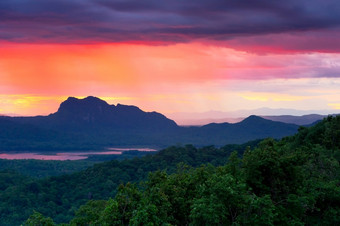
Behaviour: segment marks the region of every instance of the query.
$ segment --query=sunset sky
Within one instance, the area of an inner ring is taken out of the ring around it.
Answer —
[[[237,111],[243,109],[271,108],[282,109],[311,110],[316,113],[325,112],[340,112],[340,0],[288,0],[284,1],[264,0],[196,0],[190,1],[126,0],[4,0],[0,2],[0,114],[31,115],[45,115],[56,111],[60,103],[69,96],[82,97],[91,95],[99,97],[111,104],[122,104],[135,105],[146,111],[156,111],[170,115],[175,112]]]

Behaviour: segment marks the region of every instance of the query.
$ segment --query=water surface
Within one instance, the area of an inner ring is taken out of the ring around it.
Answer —
[[[58,152],[46,154],[38,153],[27,152],[5,153],[0,153],[0,159],[16,160],[17,159],[26,159],[47,160],[61,160],[59,161],[68,160],[79,160],[86,159],[91,155],[119,155],[123,153],[121,152],[133,150],[150,152],[151,151],[157,151],[156,149],[146,148],[108,148],[109,151],[105,151],[97,152],[94,151],[90,152]]]

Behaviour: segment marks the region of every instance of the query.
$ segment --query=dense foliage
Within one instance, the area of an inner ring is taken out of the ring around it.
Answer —
[[[46,179],[25,181],[22,183],[17,183],[0,192],[0,225],[18,225],[24,221],[35,210],[44,215],[52,217],[57,222],[69,222],[74,216],[74,211],[91,199],[107,199],[115,196],[119,184],[129,182],[138,182],[146,179],[149,172],[160,170],[165,170],[169,173],[174,173],[176,170],[176,165],[181,162],[197,167],[205,163],[210,163],[214,165],[224,165],[227,161],[228,157],[233,150],[239,150],[240,156],[247,146],[255,146],[260,141],[255,141],[242,145],[228,145],[221,148],[216,148],[211,146],[198,149],[191,145],[170,147],[152,155],[119,161],[115,160],[94,165],[86,170],[74,174],[51,177]],[[127,152],[131,157],[139,154],[132,152]]]
[[[17,196],[26,196],[27,201],[26,206],[10,201],[33,214],[26,222],[27,225],[53,225],[60,222],[70,222],[65,225],[215,225],[340,225],[340,116],[327,118],[320,123],[310,128],[301,127],[296,135],[277,141],[268,138],[254,148],[242,147],[245,151],[242,157],[236,151],[230,156],[230,149],[235,147],[217,149],[213,147],[198,149],[190,145],[183,147],[171,147],[160,152],[156,155],[120,162],[114,161],[96,165],[83,172],[68,176],[51,178],[47,180],[29,182],[24,195],[19,188],[16,192]],[[84,190],[90,200],[79,208],[72,202],[83,201]],[[10,185],[1,196],[1,203],[6,200],[2,197],[14,188]],[[12,218],[5,222],[2,214],[2,224],[10,222]],[[69,217],[73,211],[77,212],[74,217]],[[131,181],[119,186],[119,182]],[[64,209],[68,210],[69,216],[65,215]],[[44,206],[44,202],[49,201],[49,206]],[[13,209],[9,214],[18,213]],[[144,178],[144,182],[136,183]],[[229,162],[224,161],[228,156]],[[200,163],[214,163],[204,165]],[[35,205],[28,205],[35,201]],[[4,205],[10,206],[7,201]],[[38,211],[33,213],[32,208]],[[147,172],[152,172],[146,177]],[[118,191],[114,190],[118,185]],[[115,178],[118,174],[120,179]]]
[[[35,178],[44,178],[50,176],[55,176],[65,174],[73,173],[82,170],[84,170],[94,164],[94,162],[88,161],[63,161],[41,160],[10,160],[0,159],[0,170],[11,170],[26,176],[29,176]]]

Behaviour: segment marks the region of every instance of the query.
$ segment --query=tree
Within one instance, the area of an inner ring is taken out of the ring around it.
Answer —
[[[102,211],[106,208],[108,201],[102,200],[91,200],[86,203],[86,204],[82,206],[76,211],[76,215],[74,219],[72,219],[71,224],[72,225],[92,225],[97,223],[98,222],[101,215]]]
[[[34,211],[34,213],[28,218],[24,224],[24,225],[31,226],[54,226],[55,224],[51,218],[49,217],[45,217],[40,213],[36,211]]]

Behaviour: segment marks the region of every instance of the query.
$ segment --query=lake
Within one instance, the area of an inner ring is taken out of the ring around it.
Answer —
[[[6,159],[10,160],[25,159],[47,160],[57,160],[61,161],[70,160],[80,160],[87,159],[89,156],[94,155],[119,155],[123,153],[121,152],[135,150],[143,152],[150,152],[157,151],[156,149],[146,148],[108,148],[109,151],[101,151],[79,152],[54,152],[46,154],[40,153],[39,152],[35,153],[30,152],[0,153],[0,159]]]

